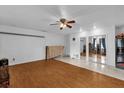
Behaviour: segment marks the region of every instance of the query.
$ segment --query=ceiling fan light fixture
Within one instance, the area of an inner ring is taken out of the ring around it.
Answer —
[[[60,27],[60,30],[64,29],[62,28],[64,27]]]
[[[66,20],[65,18],[61,18],[59,21],[55,21],[58,23],[52,24],[50,25],[57,25],[58,24],[60,28],[61,31],[62,29],[67,27],[71,29],[72,27],[72,23],[75,23],[75,20]]]
[[[61,22],[60,27],[65,28],[66,26],[67,25],[62,23]]]

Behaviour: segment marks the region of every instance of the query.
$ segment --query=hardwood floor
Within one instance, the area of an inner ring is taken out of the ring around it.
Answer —
[[[49,60],[47,61],[43,60],[45,61],[40,61],[28,63],[12,66],[11,65],[9,72],[10,70],[10,87],[19,88],[81,88],[86,87],[84,88],[93,87],[106,87],[104,88],[113,87],[124,87],[124,81],[121,81],[121,80],[106,76],[102,74],[98,73],[82,68],[78,67],[65,63],[55,60]]]

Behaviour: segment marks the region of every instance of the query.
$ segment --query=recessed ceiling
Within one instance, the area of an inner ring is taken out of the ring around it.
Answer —
[[[123,24],[123,22],[122,20],[124,15],[123,10],[124,10],[124,6],[110,6],[86,5],[65,5],[61,6],[53,5],[1,5],[0,8],[0,25],[6,25],[11,26],[24,28],[28,29],[32,29],[40,31],[44,31],[54,33],[60,33],[67,34],[77,32],[80,28],[87,29],[92,27],[94,25],[92,24],[103,25],[108,25],[108,26],[114,23],[115,24]],[[60,31],[58,26],[50,26],[49,24],[53,23],[63,17],[71,20],[73,20],[72,19],[76,21],[76,25],[75,23],[72,29],[69,29],[67,28],[61,31]]]

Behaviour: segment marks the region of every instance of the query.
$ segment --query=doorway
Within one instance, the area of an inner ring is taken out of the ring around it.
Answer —
[[[86,38],[85,37],[81,37],[80,40],[80,58],[84,60],[86,60]]]

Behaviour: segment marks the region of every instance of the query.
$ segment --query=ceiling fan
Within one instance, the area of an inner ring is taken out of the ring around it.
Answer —
[[[72,23],[75,23],[75,20],[69,20],[71,21],[64,19],[66,18],[61,18],[58,22],[57,20],[55,24],[49,24],[52,25],[59,25],[60,26],[60,30],[61,30],[66,27],[71,28],[72,28]]]

